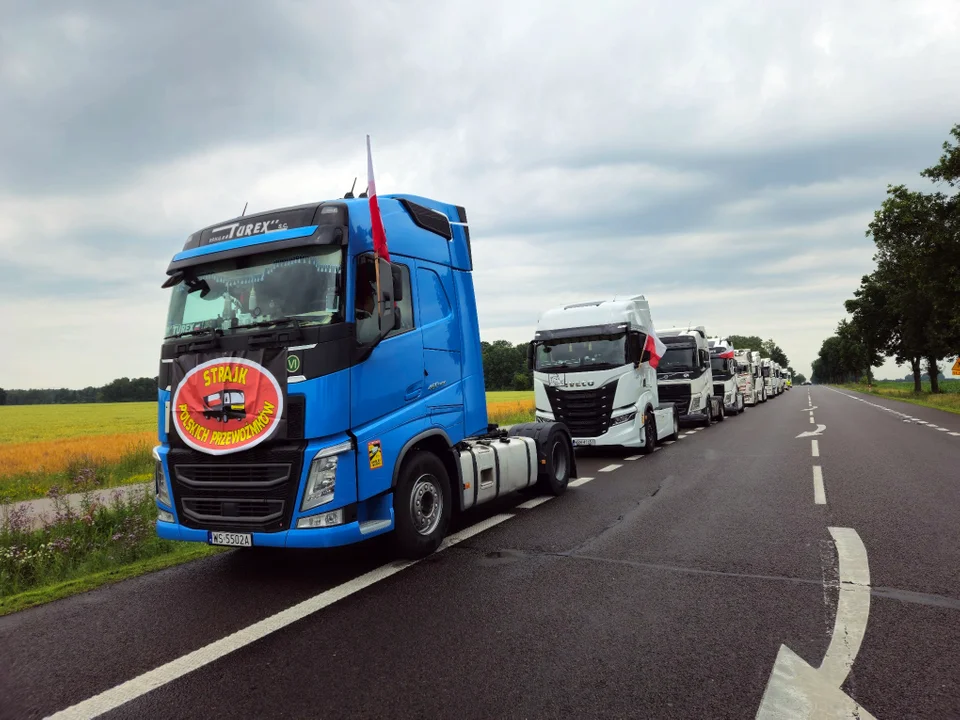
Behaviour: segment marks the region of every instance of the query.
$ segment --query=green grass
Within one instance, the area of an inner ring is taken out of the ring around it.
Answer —
[[[876,381],[872,387],[857,383],[849,383],[838,386],[843,388],[880,397],[898,400],[922,406],[960,414],[960,380],[947,379],[940,382],[940,393],[934,395],[930,390],[930,382],[922,383],[923,391],[918,394],[914,392],[914,386],[912,382],[897,381]]]
[[[136,403],[105,403],[46,405],[0,406],[0,444],[30,442],[93,435],[111,435],[148,432],[157,433],[157,402],[140,402]]]
[[[170,552],[69,580],[50,584],[7,596],[0,596],[0,616],[16,612],[145,574],[229,550],[229,549],[188,543],[178,543]]]
[[[488,404],[492,403],[509,402],[532,402],[534,397],[533,390],[527,391],[491,391],[486,393],[486,399]]]

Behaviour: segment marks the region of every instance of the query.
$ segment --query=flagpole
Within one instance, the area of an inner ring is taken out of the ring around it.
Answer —
[[[378,328],[382,331],[381,283],[379,262],[380,258],[379,250],[374,232],[373,242],[374,248],[376,297],[375,300],[378,316]],[[367,160],[368,166],[368,180],[367,195],[371,204],[371,211],[373,208],[373,200],[376,195],[376,189],[373,172],[371,144],[369,133],[366,137]],[[374,219],[371,215],[371,228],[373,231]]]

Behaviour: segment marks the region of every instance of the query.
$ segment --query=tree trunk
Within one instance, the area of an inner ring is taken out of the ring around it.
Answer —
[[[935,358],[927,358],[928,369],[931,385],[931,389],[932,393],[940,393],[939,384],[939,374],[940,370]]]
[[[866,370],[867,382],[868,387],[871,387],[873,385],[873,381],[872,370],[870,366],[868,366]]]
[[[922,390],[921,377],[921,357],[911,357],[911,363],[914,380],[914,392],[919,394]]]

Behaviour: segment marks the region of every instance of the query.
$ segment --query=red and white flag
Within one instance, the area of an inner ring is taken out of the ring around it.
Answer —
[[[663,357],[667,349],[665,345],[657,336],[653,328],[649,328],[649,330],[645,344],[644,350],[650,352],[650,358],[649,362],[652,368],[657,368],[659,364],[659,360]]]
[[[732,348],[718,354],[718,357],[722,359],[733,359],[735,356],[734,351]]]
[[[387,246],[387,242],[378,203],[374,177],[370,137],[366,135],[368,180],[367,193],[369,201],[373,241],[375,255],[384,259],[389,262],[390,258]]]

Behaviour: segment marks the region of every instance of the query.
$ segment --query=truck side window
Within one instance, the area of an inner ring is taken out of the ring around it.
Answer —
[[[358,257],[356,288],[355,318],[357,339],[364,344],[373,342],[378,334],[378,320],[376,306],[376,279],[373,253],[366,253]],[[403,299],[397,303],[399,314],[399,325],[388,334],[387,338],[406,332],[414,328],[409,267],[398,263],[393,264],[400,266],[403,285]],[[381,277],[381,283],[390,279]]]

